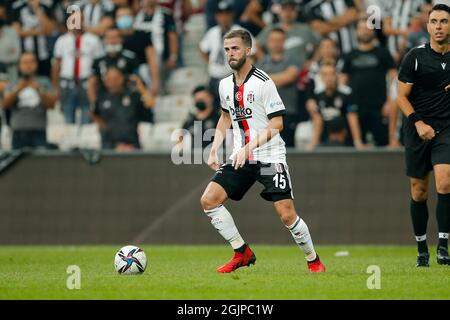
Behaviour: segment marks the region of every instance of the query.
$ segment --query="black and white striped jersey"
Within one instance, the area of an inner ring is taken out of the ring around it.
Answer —
[[[389,1],[388,0],[389,4],[387,8],[386,17],[391,19],[392,28],[407,31],[411,23],[411,19],[416,16],[420,13],[420,8],[423,4],[427,2],[426,0],[397,0],[395,1]],[[395,56],[398,52],[401,44],[404,40],[402,36],[397,36],[393,35],[388,37],[388,48],[391,54],[391,55]]]
[[[314,20],[318,20],[327,21],[339,16],[344,15],[349,8],[354,8],[355,4],[353,0],[311,0],[303,5],[303,9],[309,21]],[[338,44],[341,55],[349,52],[357,46],[356,32],[354,23],[349,25],[335,32],[330,33],[329,36]]]

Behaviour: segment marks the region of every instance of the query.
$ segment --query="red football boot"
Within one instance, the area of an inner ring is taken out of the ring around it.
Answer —
[[[314,273],[318,273],[325,272],[325,267],[320,260],[319,256],[317,255],[316,259],[310,262],[307,262],[309,272]]]
[[[217,272],[222,273],[228,273],[232,272],[241,267],[248,266],[252,265],[250,264],[255,264],[256,258],[255,254],[251,250],[248,245],[247,245],[244,252],[242,253],[235,251],[233,258],[226,264],[222,266],[217,269]]]

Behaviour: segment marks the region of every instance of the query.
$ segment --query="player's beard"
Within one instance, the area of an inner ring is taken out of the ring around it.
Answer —
[[[231,62],[229,62],[229,64],[230,68],[236,71],[239,71],[246,62],[246,56],[243,57],[237,61],[236,61],[234,65],[233,66]]]

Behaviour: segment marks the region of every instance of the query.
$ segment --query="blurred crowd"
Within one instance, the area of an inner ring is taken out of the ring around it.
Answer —
[[[203,15],[206,27],[198,44],[199,56],[207,67],[209,83],[197,83],[192,93],[192,107],[181,128],[186,129],[176,142],[183,144],[187,135],[214,128],[219,115],[218,82],[230,72],[222,46],[222,36],[231,29],[244,28],[253,35],[252,57],[255,66],[267,72],[275,83],[288,111],[282,135],[288,147],[313,149],[319,146],[345,146],[363,149],[373,146],[400,147],[402,140],[398,130],[400,121],[395,103],[397,68],[408,49],[428,41],[426,24],[432,1],[420,0],[118,0],[3,0],[0,4],[0,99],[3,130],[10,130],[12,149],[54,147],[47,140],[47,111],[56,108],[62,113],[67,124],[85,125],[95,123],[100,134],[102,148],[124,151],[140,149],[139,123],[154,123],[154,107],[159,98],[168,95],[167,83],[173,70],[186,67],[182,51],[186,43],[186,24],[192,16]],[[195,126],[196,121],[202,121],[200,127]]]

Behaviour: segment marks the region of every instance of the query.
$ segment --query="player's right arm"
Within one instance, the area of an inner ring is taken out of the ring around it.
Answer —
[[[228,112],[222,110],[218,123],[216,127],[214,138],[208,160],[208,164],[213,170],[217,170],[220,166],[217,152],[218,152],[219,148],[222,144],[224,140],[226,135],[226,131],[230,128],[231,124],[231,118]]]
[[[424,140],[430,140],[434,138],[435,132],[433,128],[427,124],[422,120],[418,119],[414,109],[408,98],[411,92],[412,88],[412,84],[406,83],[399,80],[398,83],[398,91],[397,104],[401,110],[404,115],[409,119],[407,120],[414,122],[418,135]]]
[[[418,135],[424,140],[431,140],[435,136],[435,132],[433,128],[425,123],[415,111],[409,99],[415,80],[415,72],[417,71],[418,65],[417,59],[413,55],[413,48],[405,57],[401,64],[398,79],[398,91],[396,103],[404,115],[415,125]]]
[[[403,114],[407,117],[409,121],[413,121],[417,131],[418,135],[424,140],[430,140],[434,138],[435,132],[433,128],[427,124],[422,120],[418,119],[414,109],[408,98],[411,92],[412,88],[412,84],[405,83],[401,81],[398,81],[398,91],[397,104],[401,110]]]

